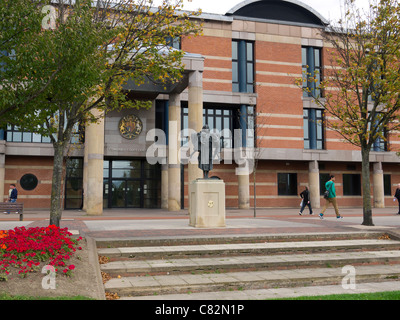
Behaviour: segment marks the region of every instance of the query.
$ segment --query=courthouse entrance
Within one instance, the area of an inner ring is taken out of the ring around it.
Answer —
[[[104,176],[103,199],[103,208],[161,208],[161,170],[160,165],[151,165],[144,159],[133,159],[131,160],[104,160]]]

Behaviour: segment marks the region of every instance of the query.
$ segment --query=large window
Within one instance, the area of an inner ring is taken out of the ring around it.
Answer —
[[[26,131],[17,126],[11,125],[7,125],[6,134],[6,141],[11,142],[19,142],[42,143],[51,143],[50,137],[42,136],[41,134],[35,133],[28,131]],[[84,128],[78,124],[76,124],[73,129],[70,142],[74,144],[83,143],[84,141]]]
[[[313,47],[302,47],[302,62],[303,84],[303,96],[308,97],[320,97],[321,95],[320,85],[321,79],[321,49]]]
[[[379,133],[380,133],[381,137],[380,135],[375,141],[372,147],[373,151],[382,152],[387,151],[387,135],[388,137],[387,130],[384,128],[382,128]],[[380,114],[378,112],[376,122],[375,121],[377,127],[378,126]],[[369,122],[369,130],[371,129],[371,125]]]
[[[241,40],[232,40],[232,88],[233,92],[242,92],[253,93],[254,91],[254,43],[249,41]]]
[[[230,106],[222,106],[206,105],[203,110],[203,125],[206,124],[209,126],[210,130],[214,130],[221,135],[221,139],[220,144],[221,148],[231,148],[238,147],[234,145],[234,129],[240,129],[240,111],[238,107],[234,108]],[[245,106],[245,118],[246,134],[244,137],[247,147],[253,147],[255,138],[254,135],[254,106]],[[181,145],[185,145],[188,141],[188,108],[183,106],[181,115],[182,123],[182,132],[183,132]]]
[[[83,158],[68,158],[66,164],[66,169],[65,192],[65,209],[81,209],[83,204]]]
[[[297,174],[295,173],[278,173],[278,195],[297,195]]]
[[[233,134],[234,120],[234,110],[229,108],[225,109],[221,108],[203,108],[203,124],[208,124],[210,131],[214,129],[221,135],[221,139],[220,144],[221,148],[231,148],[233,145],[233,139],[231,133]],[[188,108],[184,107],[182,110],[182,127],[183,131],[182,144],[183,145],[187,143],[189,138],[188,133]]]
[[[51,142],[49,137],[45,137],[39,134],[30,132],[29,131],[25,131],[19,127],[17,126],[9,125],[7,126],[6,135],[6,141],[11,142],[26,142],[45,143],[49,143]]]
[[[140,159],[132,159],[130,160],[104,160],[103,165],[104,188],[103,189],[103,204],[104,208],[160,208],[161,204],[161,165],[150,165],[146,160]]]
[[[316,149],[320,150],[324,149],[324,141],[323,110],[317,109],[303,109],[303,118],[304,140],[304,149]]]
[[[343,195],[346,196],[357,196],[361,195],[361,175],[359,174],[343,174]]]

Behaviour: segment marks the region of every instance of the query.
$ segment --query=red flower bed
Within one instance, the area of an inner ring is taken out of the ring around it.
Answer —
[[[82,238],[75,239],[71,238],[72,235],[67,228],[59,228],[53,225],[46,227],[39,227],[33,228],[17,227],[11,230],[4,231],[0,231],[0,280],[7,280],[7,276],[11,274],[12,269],[16,269],[18,274],[23,277],[27,275],[27,273],[38,270],[41,262],[47,262],[48,265],[52,265],[57,272],[59,267],[63,267],[63,274],[70,275],[75,266],[68,263],[75,251],[82,249],[77,245]]]

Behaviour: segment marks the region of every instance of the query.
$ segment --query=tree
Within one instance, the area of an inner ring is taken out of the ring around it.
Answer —
[[[98,1],[93,6],[91,0],[62,0],[56,2],[54,9],[57,14],[51,17],[54,28],[44,28],[30,46],[34,50],[38,63],[35,67],[46,71],[44,75],[48,77],[54,76],[43,91],[25,106],[32,111],[18,117],[19,123],[23,123],[24,128],[50,137],[54,148],[54,162],[51,199],[50,223],[59,226],[62,211],[61,198],[64,157],[70,142],[71,134],[78,124],[86,124],[95,122],[109,110],[132,107],[148,107],[149,103],[131,100],[122,89],[123,84],[130,78],[140,85],[147,79],[163,83],[179,81],[183,70],[182,62],[183,52],[179,50],[165,50],[168,38],[174,38],[190,34],[198,34],[202,27],[189,19],[189,14],[179,11],[182,5],[182,0],[171,1],[166,0],[159,6],[155,8],[152,0],[126,0],[115,2],[110,0]],[[22,53],[16,52],[17,57]]]
[[[42,24],[43,14],[39,8],[49,4],[50,0],[39,0],[35,1],[25,0],[3,0],[0,5],[0,127],[5,124],[6,119],[6,115],[10,116],[21,115],[29,111],[26,107],[28,103],[32,101],[46,90],[48,86],[58,73],[59,69],[55,69],[50,72],[43,67],[42,60],[36,55],[42,30]],[[46,43],[41,42],[42,46],[46,46]]]
[[[377,141],[388,141],[385,132],[389,132],[399,127],[400,91],[400,42],[398,41],[400,33],[400,8],[398,0],[376,0],[374,4],[370,5],[369,12],[363,14],[355,6],[353,0],[346,0],[346,11],[344,19],[340,20],[338,24],[329,26],[322,33],[323,38],[332,48],[327,51],[332,68],[325,70],[324,79],[319,86],[319,75],[308,74],[308,82],[304,87],[315,98],[316,102],[325,108],[326,120],[326,125],[341,135],[345,140],[361,149],[362,163],[363,225],[373,225],[371,204],[370,185],[370,152]],[[311,90],[318,87],[326,93],[324,97],[313,95],[320,90]]]

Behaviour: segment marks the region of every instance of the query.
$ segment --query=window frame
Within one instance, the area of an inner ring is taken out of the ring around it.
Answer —
[[[324,110],[320,109],[310,108],[303,108],[303,131],[304,149],[311,150],[325,150],[325,137],[324,114]],[[315,121],[315,126],[313,127],[313,121]],[[319,134],[319,127],[321,128]],[[315,118],[315,120],[312,119]]]
[[[303,97],[323,97],[323,90],[318,88],[323,79],[322,68],[322,47],[302,46],[301,49],[302,64],[303,88]],[[309,81],[310,78],[315,78],[315,77],[319,78],[317,82],[313,81]],[[318,57],[316,57],[316,52],[318,52]]]
[[[232,39],[232,92],[254,93],[255,91],[254,87],[255,79],[255,45],[254,41],[243,40],[237,39]],[[244,56],[241,53],[240,46],[244,44],[245,45]],[[242,73],[240,65],[243,64],[244,69]],[[243,79],[242,89],[241,87],[242,79]],[[245,89],[243,87],[245,82]]]

